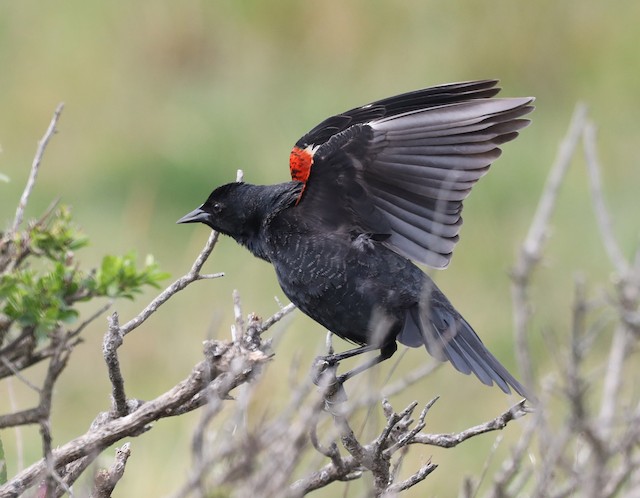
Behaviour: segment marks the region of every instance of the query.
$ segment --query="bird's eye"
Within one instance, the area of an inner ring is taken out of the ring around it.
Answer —
[[[217,202],[213,204],[211,209],[214,214],[219,214],[222,210],[222,205],[219,203]]]

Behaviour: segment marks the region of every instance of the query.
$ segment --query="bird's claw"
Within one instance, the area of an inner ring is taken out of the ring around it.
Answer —
[[[338,363],[330,356],[320,356],[315,358],[312,369],[313,375],[313,383],[317,386],[321,386],[326,384],[328,378],[336,379],[336,374]]]
[[[313,365],[313,383],[320,388],[325,401],[325,406],[330,412],[332,405],[338,404],[344,402],[348,399],[345,391],[343,387],[344,377],[336,375],[337,370],[339,363],[330,356],[322,356],[315,359]]]

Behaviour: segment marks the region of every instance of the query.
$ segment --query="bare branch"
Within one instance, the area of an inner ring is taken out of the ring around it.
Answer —
[[[515,340],[516,344],[516,354],[524,385],[533,386],[533,372],[527,338],[531,311],[528,294],[528,286],[531,275],[542,255],[542,249],[548,234],[550,222],[562,182],[570,165],[585,125],[587,113],[586,106],[579,104],[575,110],[568,130],[561,143],[548,177],[534,217],[524,241],[517,256],[516,261],[511,273],[512,279],[512,292]]]
[[[511,421],[524,415],[529,411],[524,400],[492,420],[457,434],[441,434],[437,435],[417,433],[424,424],[424,419],[429,409],[436,400],[434,398],[424,409],[414,427],[409,417],[417,405],[413,403],[400,413],[393,412],[388,405],[385,409],[387,423],[378,437],[370,444],[364,445],[354,440],[353,433],[340,416],[333,418],[338,425],[343,443],[351,455],[339,458],[339,464],[335,465],[335,458],[328,464],[293,483],[290,487],[287,496],[302,496],[336,481],[352,480],[359,477],[366,468],[374,474],[376,494],[382,496],[391,496],[418,483],[437,467],[429,462],[409,478],[400,483],[385,482],[385,478],[390,480],[393,475],[391,458],[393,454],[412,444],[424,444],[450,448],[480,434],[502,429]],[[385,451],[380,452],[381,446]]]
[[[283,307],[279,311],[263,322],[262,327],[260,330],[260,334],[266,330],[282,319],[285,316],[289,314],[297,308],[292,302]]]
[[[618,325],[615,329],[609,351],[609,359],[604,377],[603,392],[600,407],[599,417],[602,436],[608,438],[611,434],[614,426],[615,416],[618,410],[618,396],[622,384],[623,376],[623,370],[629,347],[631,340],[631,336],[626,328],[622,325]]]
[[[64,106],[61,102],[56,108],[49,125],[43,137],[38,143],[37,149],[33,161],[29,177],[26,185],[18,205],[12,226],[7,237],[11,238],[12,234],[16,233],[19,226],[22,222],[27,204],[35,183],[41,162],[48,144],[50,140],[56,131],[56,126]]]
[[[187,378],[165,393],[153,400],[143,404],[127,416],[107,421],[103,424],[93,428],[83,435],[53,450],[52,455],[53,467],[57,469],[84,456],[101,451],[125,437],[137,434],[150,423],[156,420],[177,415],[184,412],[178,409],[204,390],[212,380],[212,392],[221,397],[226,397],[229,391],[250,378],[254,368],[269,359],[261,352],[249,352],[228,343],[217,342],[216,354],[208,359],[198,364]],[[5,484],[0,486],[0,498],[10,498],[18,496],[45,475],[46,469],[45,461],[41,460],[22,471]],[[237,369],[237,365],[244,365],[240,374],[230,375],[232,371]],[[194,408],[202,405],[197,403]]]
[[[414,486],[422,481],[438,467],[430,461],[423,466],[420,470],[402,482],[389,486],[382,496],[384,497],[396,495],[398,493],[406,490]]]
[[[573,158],[578,143],[582,135],[587,116],[587,107],[579,103],[575,108],[569,128],[560,146],[550,172],[532,222],[522,247],[515,270],[517,275],[529,273],[533,265],[539,260],[543,244],[546,240],[551,219],[559,193],[560,187]]]
[[[605,203],[602,187],[601,171],[596,148],[596,127],[590,120],[585,124],[582,135],[584,151],[587,170],[592,199],[592,203],[601,237],[610,261],[617,273],[621,276],[626,275],[629,271],[629,263],[623,255],[617,242],[612,230],[613,224]]]
[[[382,391],[382,396],[385,398],[389,398],[404,391],[408,387],[430,375],[443,365],[444,363],[436,361],[431,361],[433,362],[426,363],[411,371],[404,377],[394,383],[384,387]],[[432,403],[436,401],[437,397]]]
[[[231,332],[232,339],[234,342],[242,340],[244,336],[245,330],[245,326],[242,311],[240,296],[238,290],[234,290],[233,293],[234,325],[232,325]]]
[[[124,473],[126,464],[131,452],[130,447],[130,443],[126,443],[120,448],[116,449],[115,461],[111,467],[107,470],[103,470],[99,471],[95,478],[93,490],[91,494],[91,498],[110,498],[113,491],[118,482],[122,477]]]
[[[204,248],[196,259],[190,271],[184,276],[175,281],[160,294],[138,315],[121,327],[121,332],[123,336],[127,334],[142,324],[163,304],[176,293],[182,290],[193,282],[207,278],[218,278],[225,275],[222,273],[207,275],[201,275],[200,270],[213,250],[216,244],[219,234],[213,230]]]
[[[78,326],[73,330],[68,333],[68,337],[71,338],[78,336],[90,324],[111,308],[115,302],[113,300],[109,300],[105,305],[100,308],[90,316],[86,319]]]
[[[116,311],[108,318],[108,329],[104,336],[103,343],[103,355],[108,368],[108,373],[112,388],[112,399],[114,415],[118,417],[126,416],[129,412],[124,385],[124,379],[121,373],[117,350],[123,343],[124,334],[119,324],[119,318]]]
[[[524,399],[495,418],[482,424],[467,429],[458,433],[450,434],[419,434],[414,437],[411,443],[425,444],[445,448],[451,448],[473,437],[490,432],[504,429],[510,421],[517,419],[525,415],[531,411],[526,405]]]
[[[493,479],[492,488],[489,496],[498,497],[507,496],[507,485],[512,482],[517,475],[524,468],[523,460],[526,454],[529,449],[536,430],[538,426],[537,421],[537,417],[526,426],[525,431],[520,438],[517,444],[513,447],[510,458],[504,461],[500,469]],[[521,484],[524,484],[525,480],[522,480]],[[516,487],[518,492],[520,487]]]
[[[30,381],[22,374],[21,370],[14,365],[11,361],[4,356],[0,353],[0,362],[10,371],[12,375],[18,379],[24,384],[34,391],[40,393],[41,389]],[[0,427],[2,427],[1,423]]]

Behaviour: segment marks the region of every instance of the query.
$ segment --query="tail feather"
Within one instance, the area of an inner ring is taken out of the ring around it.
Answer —
[[[399,342],[410,347],[417,347],[424,345],[430,354],[441,361],[448,361],[459,371],[467,375],[472,373],[483,383],[490,386],[495,383],[502,391],[508,394],[513,390],[529,400],[535,400],[534,396],[508,372],[506,368],[489,352],[471,326],[453,307],[444,295],[433,285],[428,299],[421,305],[417,305],[407,310],[404,327],[398,337]]]

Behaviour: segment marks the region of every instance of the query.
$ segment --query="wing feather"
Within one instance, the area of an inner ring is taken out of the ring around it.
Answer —
[[[501,145],[516,138],[520,130],[530,123],[522,117],[533,110],[533,98],[492,98],[498,91],[493,80],[438,86],[381,100],[328,119],[303,137],[295,146],[314,151],[310,173],[299,206],[309,217],[334,229],[381,234],[387,245],[404,256],[435,268],[443,268],[448,265],[459,237],[463,202],[475,184],[501,154]]]
[[[497,94],[501,90],[496,87],[497,80],[481,80],[439,85],[386,98],[385,98],[331,117],[323,121],[306,134],[295,145],[303,149],[309,145],[319,145],[326,142],[333,136],[354,125],[368,122],[385,117],[427,108],[470,99],[489,98]]]

